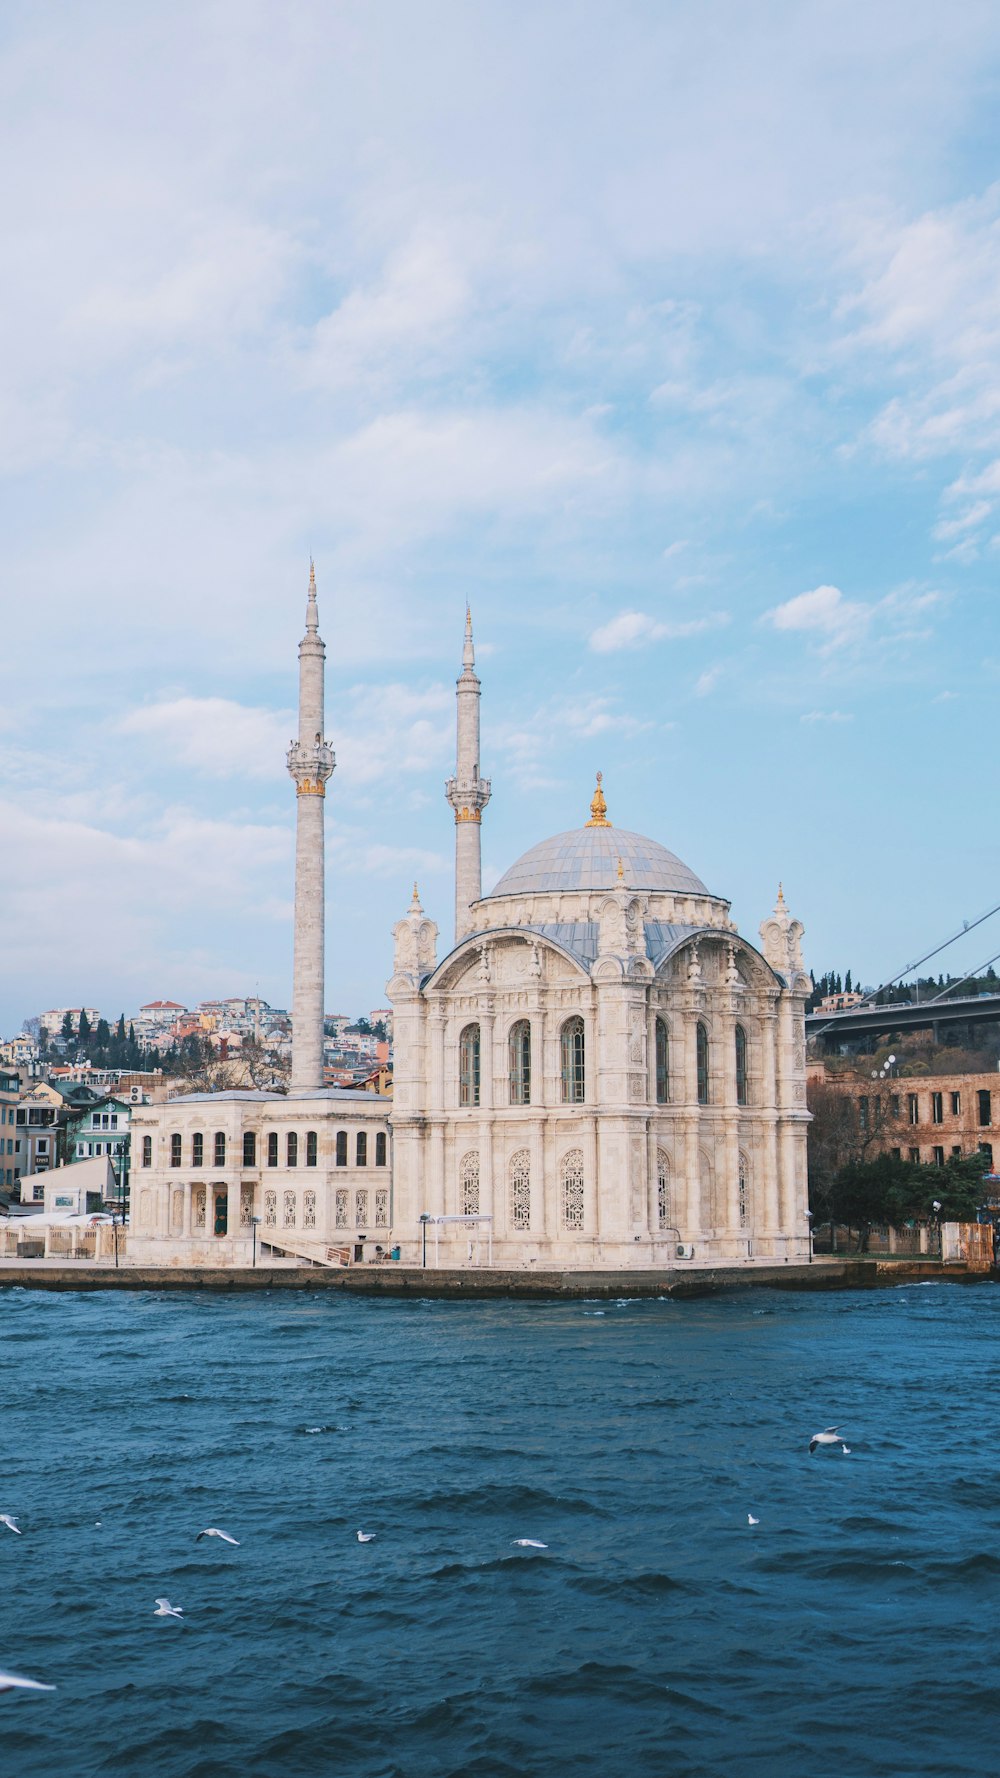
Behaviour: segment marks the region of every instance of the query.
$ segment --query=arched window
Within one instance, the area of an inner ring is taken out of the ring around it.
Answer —
[[[387,1141],[386,1132],[376,1132],[375,1147],[375,1167],[384,1167],[387,1163]]]
[[[359,1229],[368,1227],[369,1209],[368,1201],[369,1195],[367,1189],[361,1189],[356,1192],[355,1199],[355,1224]]]
[[[357,1133],[356,1144],[356,1165],[364,1168],[367,1164],[367,1133],[362,1131]]]
[[[739,1223],[741,1228],[749,1227],[751,1220],[751,1193],[749,1161],[746,1155],[741,1152],[739,1156],[738,1189],[738,1203]]]
[[[480,1027],[477,1022],[466,1026],[462,1031],[459,1042],[459,1105],[464,1106],[478,1106],[480,1102]]]
[[[173,1133],[170,1139],[170,1166],[173,1168],[180,1168],[182,1164],[182,1138],[180,1133]]]
[[[286,1164],[288,1168],[295,1168],[298,1163],[298,1137],[296,1132],[288,1132],[286,1140]]]
[[[657,1149],[657,1218],[659,1230],[663,1230],[671,1227],[670,1182],[669,1158],[664,1150]]]
[[[709,1101],[709,1043],[707,1029],[700,1021],[697,1026],[696,1039],[697,1096],[698,1104],[707,1105]]]
[[[480,1210],[480,1176],[478,1151],[473,1151],[464,1155],[461,1164],[460,1175],[462,1215],[478,1215]]]
[[[225,1132],[219,1131],[214,1134],[214,1166],[219,1167],[224,1167],[226,1163],[226,1137]]]
[[[509,1162],[510,1225],[513,1230],[529,1230],[531,1218],[530,1191],[530,1155],[526,1148],[515,1152]]]
[[[662,1018],[657,1017],[655,1023],[655,1094],[657,1103],[663,1104],[669,1102],[669,1041],[666,1023]]]
[[[531,1036],[530,1023],[526,1018],[516,1022],[511,1028],[509,1036],[509,1079],[510,1103],[528,1105],[531,1101]]]
[[[585,1094],[585,1036],[583,1019],[575,1015],[563,1024],[561,1032],[561,1081],[562,1099],[564,1103],[583,1103]]]
[[[192,1137],[192,1167],[201,1168],[204,1164],[204,1134],[198,1131]]]
[[[296,1192],[291,1190],[285,1190],[283,1194],[283,1226],[287,1228],[296,1226]]]
[[[347,1131],[340,1130],[336,1134],[335,1159],[336,1167],[347,1167]]]
[[[745,1030],[741,1025],[736,1024],[735,1031],[736,1096],[738,1104],[745,1106],[748,1102],[747,1079],[747,1040]]]
[[[560,1167],[561,1224],[564,1229],[578,1232],[584,1229],[584,1174],[582,1149],[573,1149],[563,1157]]]
[[[306,1137],[306,1167],[316,1167],[318,1160],[318,1140],[316,1131],[308,1131]]]
[[[256,1133],[250,1129],[243,1132],[243,1167],[252,1167],[256,1166]]]
[[[267,1152],[267,1163],[269,1167],[277,1167],[278,1163],[278,1134],[275,1130],[268,1133]]]
[[[315,1190],[306,1190],[304,1194],[303,1211],[303,1228],[316,1228],[316,1214],[317,1194]]]
[[[144,1134],[142,1142],[142,1165],[145,1169],[152,1166],[152,1137]]]
[[[264,1192],[264,1220],[265,1226],[276,1227],[277,1219],[277,1191],[270,1189]]]

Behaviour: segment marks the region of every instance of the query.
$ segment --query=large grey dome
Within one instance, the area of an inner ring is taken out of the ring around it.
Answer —
[[[591,825],[554,836],[530,848],[505,872],[487,899],[527,893],[612,889],[622,886],[630,889],[708,895],[708,889],[687,866],[663,846],[644,836],[604,824]],[[622,866],[621,880],[618,874],[619,859]]]

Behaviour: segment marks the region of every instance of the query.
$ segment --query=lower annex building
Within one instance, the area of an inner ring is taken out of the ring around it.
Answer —
[[[140,1263],[231,1264],[249,1260],[255,1219],[263,1245],[322,1260],[332,1248],[364,1259],[395,1249],[411,1265],[428,1251],[446,1265],[491,1260],[495,1266],[593,1270],[807,1259],[805,998],[812,987],[801,960],[802,925],[792,918],[781,893],[755,944],[737,932],[726,901],[657,841],[612,826],[600,779],[585,824],[532,847],[482,896],[480,823],[492,789],[479,770],[479,688],[468,616],[458,700],[457,768],[445,791],[456,816],[455,944],[438,957],[438,930],[417,897],[393,930],[394,1094],[392,1101],[323,1087],[323,798],[335,762],[323,735],[323,659],[311,573],[305,638],[300,646],[300,725],[287,760],[298,791],[292,1082],[288,1097],[249,1091],[194,1095],[134,1113],[130,1257]]]

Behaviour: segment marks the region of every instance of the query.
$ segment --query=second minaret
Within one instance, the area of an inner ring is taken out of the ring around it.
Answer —
[[[324,992],[325,988],[325,864],[324,829],[325,787],[336,765],[333,752],[323,739],[325,646],[318,632],[318,610],[314,566],[310,564],[305,633],[299,647],[299,731],[287,754],[288,770],[296,784],[297,804],[295,884],[291,1094],[323,1087]]]
[[[467,606],[462,672],[457,681],[457,730],[456,775],[446,782],[446,798],[454,810],[456,827],[455,894],[455,939],[456,945],[471,929],[471,906],[481,898],[481,815],[490,798],[491,784],[480,776],[480,682],[474,671],[475,664],[471,612]]]

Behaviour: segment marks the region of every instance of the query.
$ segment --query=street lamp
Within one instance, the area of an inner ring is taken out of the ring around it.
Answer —
[[[422,1266],[426,1269],[427,1255],[427,1225],[431,1219],[429,1213],[422,1213],[419,1219],[422,1226]]]
[[[813,1223],[814,1219],[812,1211],[806,1210],[805,1215],[807,1222],[807,1229],[809,1245],[809,1263],[813,1263]]]
[[[936,1218],[938,1241],[938,1255],[940,1261],[943,1257],[941,1235],[940,1213],[943,1205],[936,1198],[931,1205]]]
[[[252,1264],[255,1269],[256,1266],[256,1258],[257,1228],[261,1221],[260,1216],[252,1215],[251,1218],[253,1251]]]

